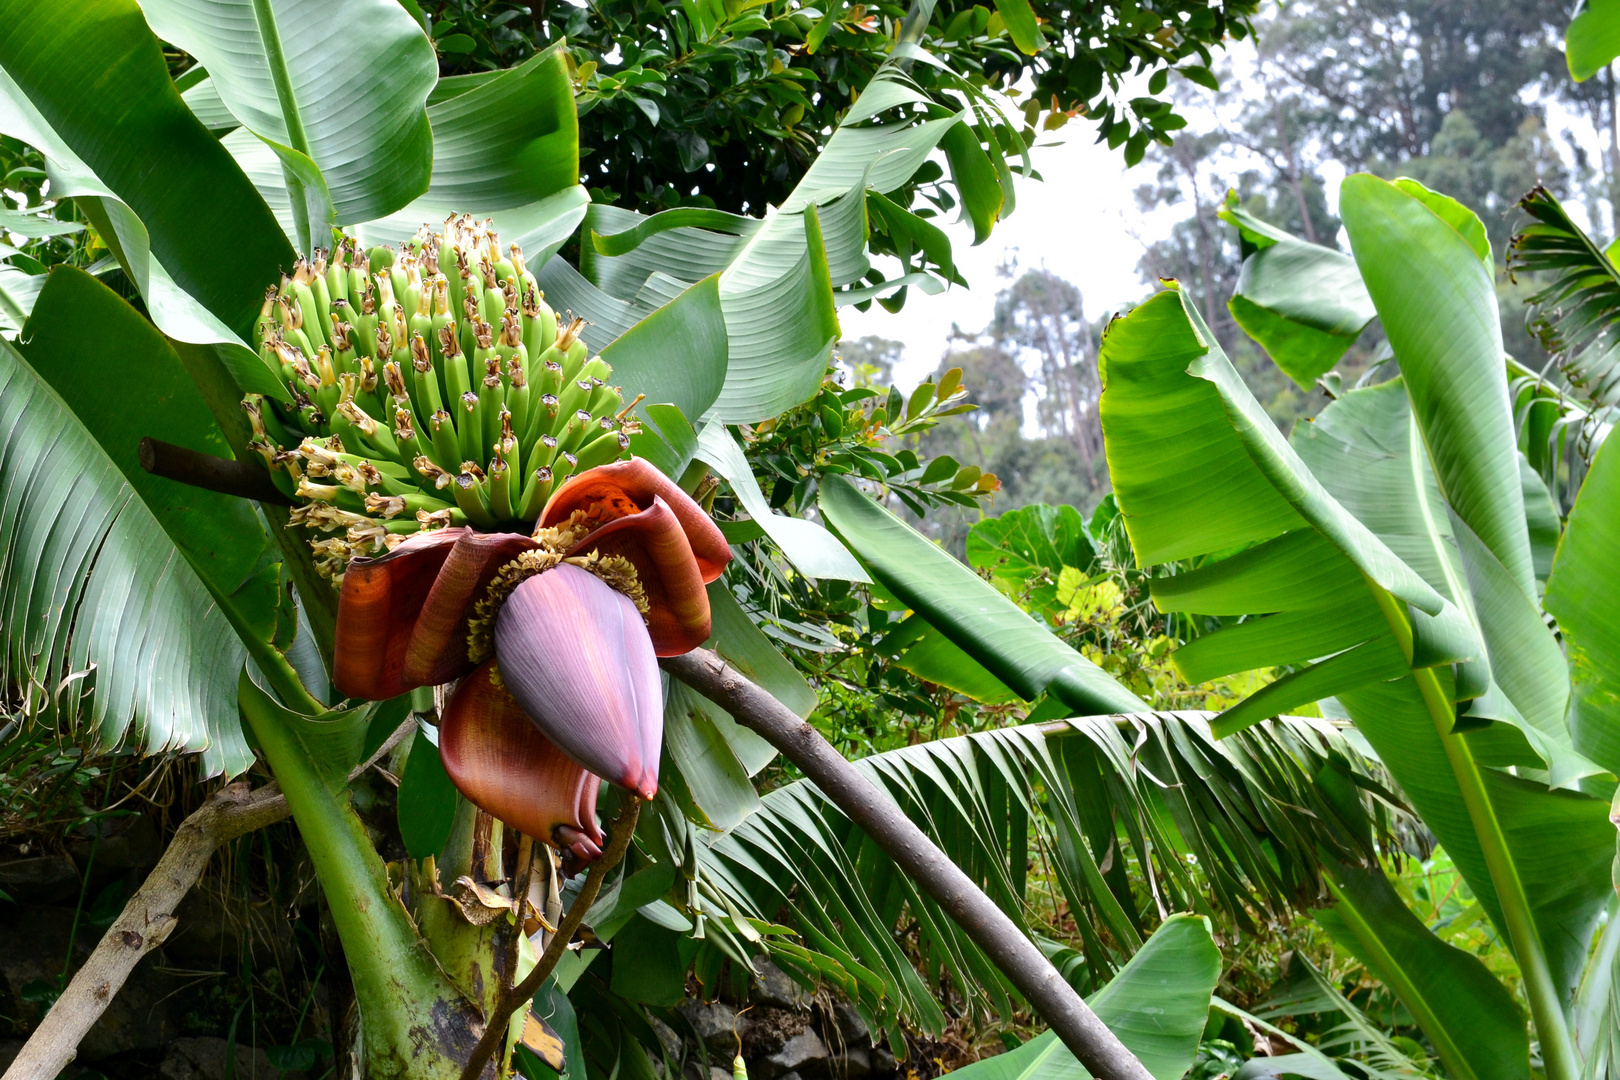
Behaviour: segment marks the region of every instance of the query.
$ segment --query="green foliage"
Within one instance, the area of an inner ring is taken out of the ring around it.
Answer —
[[[1193,557],[1196,568],[1154,578],[1158,606],[1221,616],[1226,626],[1177,652],[1177,663],[1189,676],[1285,660],[1297,668],[1216,721],[1225,730],[1302,698],[1335,697],[1384,761],[1514,952],[1549,1073],[1574,1076],[1579,1060],[1561,1007],[1580,977],[1597,913],[1608,895],[1609,838],[1603,801],[1543,785],[1569,786],[1597,769],[1573,747],[1564,712],[1570,675],[1536,605],[1535,560],[1501,346],[1484,228],[1454,202],[1416,185],[1353,176],[1340,199],[1359,271],[1399,359],[1404,379],[1345,393],[1287,447],[1275,434],[1182,298],[1163,293],[1114,326],[1104,344],[1104,424],[1119,502],[1138,558],[1146,564]],[[1353,925],[1361,956],[1400,994],[1452,1073],[1475,1074],[1521,1058],[1518,1050],[1484,1053],[1474,1029],[1502,1030],[1513,1004],[1476,960],[1448,951],[1417,918],[1400,917],[1383,876],[1335,872],[1339,926]],[[1348,605],[1357,588],[1349,579],[1320,593],[1337,614],[1305,615],[1339,558],[1356,565],[1359,588],[1372,590],[1363,626]],[[1437,957],[1413,972],[1460,964],[1458,975],[1427,988],[1398,967],[1424,949]],[[1511,778],[1491,766],[1524,761],[1533,769]],[[1204,479],[1219,474],[1221,499],[1210,503]],[[1174,447],[1166,441],[1166,419],[1174,418]]]
[[[827,136],[885,61],[898,33],[942,59],[944,66],[917,65],[913,74],[930,93],[952,86],[951,71],[991,88],[1010,88],[1030,78],[1021,133],[1006,125],[1001,131],[1028,144],[1081,115],[1097,119],[1099,135],[1132,159],[1185,124],[1166,91],[1170,71],[1204,85],[1213,84],[1211,48],[1228,37],[1245,38],[1256,5],[1246,2],[1173,5],[1020,3],[928,5],[914,13],[897,3],[840,5],[821,9],[783,2],[666,4],[627,0],[593,7],[545,10],[502,0],[442,0],[424,5],[446,75],[506,67],[566,36],[577,60],[585,168],[598,198],[647,213],[680,206],[703,206],[757,214],[784,201],[827,143]],[[917,189],[939,214],[955,209],[957,198],[922,175],[895,201],[909,208]],[[1124,99],[1121,78],[1152,73],[1147,94]]]

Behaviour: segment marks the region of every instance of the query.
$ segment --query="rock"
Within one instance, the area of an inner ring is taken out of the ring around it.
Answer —
[[[844,1048],[868,1047],[872,1042],[870,1031],[854,1004],[846,1000],[840,998],[834,1000],[832,1010],[834,1023],[836,1028],[836,1035],[826,1041],[837,1047],[841,1041]]]
[[[876,1076],[887,1076],[895,1074],[898,1068],[898,1063],[892,1052],[884,1044],[876,1044],[871,1051],[871,1073]]]
[[[733,1075],[730,1070],[719,1066],[711,1065],[709,1068],[709,1080],[733,1080]]]
[[[266,947],[278,957],[287,958],[293,947],[292,929],[281,908],[261,898],[224,898],[207,886],[191,889],[176,909],[177,927],[163,946],[165,955],[183,965],[211,968],[219,966],[224,958],[232,958],[240,954],[244,936],[255,950]],[[269,954],[257,953],[268,961]]]
[[[810,994],[766,957],[759,957],[754,960],[755,977],[750,984],[749,997],[753,1003],[789,1009],[807,1008],[810,1002]]]
[[[91,875],[90,892],[94,894],[115,876],[131,871],[144,872],[155,866],[163,851],[163,843],[156,826],[145,815],[132,815],[127,817],[98,819],[82,827],[68,842],[69,853],[81,874],[88,866]]]
[[[73,860],[65,854],[52,854],[8,861],[0,864],[0,888],[20,904],[50,904],[75,901],[81,886],[80,874]]]
[[[675,1060],[680,1060],[682,1056],[683,1045],[681,1037],[667,1025],[655,1016],[648,1015],[647,1019],[654,1031],[663,1049],[665,1056]]]
[[[724,1003],[717,1001],[705,1004],[694,1000],[689,1000],[682,1003],[678,1010],[690,1025],[697,1038],[712,1052],[725,1055],[728,1059],[736,1053],[738,1037],[745,1032],[747,1025],[746,1018],[740,1022],[736,1013]]]
[[[852,1048],[847,1050],[840,1060],[834,1063],[832,1071],[834,1075],[845,1080],[858,1080],[869,1075],[872,1071],[872,1051],[867,1048]]]
[[[164,1080],[224,1080],[226,1073],[228,1040],[212,1037],[178,1038],[170,1043],[157,1073]],[[257,1077],[265,1080],[278,1075],[263,1050],[237,1044],[235,1048],[236,1067],[235,1076],[241,1080]]]
[[[779,1050],[763,1059],[750,1072],[751,1080],[778,1080],[790,1073],[798,1073],[800,1080],[816,1080],[827,1075],[830,1053],[816,1032],[808,1027],[789,1039]]]
[[[20,1035],[32,1030],[46,1012],[49,1002],[40,995],[61,973],[75,917],[72,908],[22,906],[7,909],[7,917],[0,920],[0,1014],[13,1018]],[[178,1029],[168,1011],[167,999],[177,987],[174,979],[156,971],[158,956],[152,953],[142,960],[79,1047],[78,1061],[92,1062],[127,1051],[157,1049]],[[76,971],[88,956],[100,934],[83,932],[72,948],[72,971]]]
[[[742,1037],[744,1059],[751,1061],[768,1057],[781,1049],[794,1037],[809,1027],[810,1019],[807,1011],[784,1009],[764,1005],[754,1007],[746,1014],[747,1026],[739,1029]]]

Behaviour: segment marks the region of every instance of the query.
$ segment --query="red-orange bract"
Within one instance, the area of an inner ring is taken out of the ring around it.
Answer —
[[[476,666],[469,652],[470,617],[502,567],[541,544],[527,535],[451,528],[413,536],[383,557],[353,560],[345,573],[337,623],[334,683],[346,696],[382,700],[421,686],[461,679],[441,718],[440,752],[448,773],[463,796],[510,825],[588,861],[599,854],[601,837],[593,814],[597,775],[648,799],[656,792],[663,706],[656,657],[679,655],[705,642],[711,630],[706,584],[719,576],[730,557],[729,546],[710,518],[685,492],[641,458],[587,470],[554,493],[536,529],[569,526],[585,535],[562,555],[622,556],[634,567],[649,608],[644,620],[630,599],[585,569],[565,563],[521,582],[507,599],[495,624],[495,662]]]

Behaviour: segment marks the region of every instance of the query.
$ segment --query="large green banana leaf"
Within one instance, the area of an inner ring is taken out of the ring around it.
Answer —
[[[1235,193],[1230,193],[1219,216],[1237,228],[1243,262],[1237,287],[1227,305],[1234,319],[1302,389],[1310,390],[1316,379],[1334,366],[1375,316],[1373,305],[1352,258],[1331,248],[1303,241],[1254,217],[1240,206]]]
[[[1488,766],[1503,740],[1470,736],[1453,732],[1452,701],[1476,698],[1490,687],[1482,646],[1469,619],[1331,494],[1280,436],[1179,294],[1166,291],[1111,326],[1101,348],[1105,390],[1100,409],[1116,496],[1141,564],[1183,563],[1152,583],[1160,607],[1243,619],[1193,643],[1178,657],[1190,678],[1288,663],[1296,669],[1226,713],[1216,724],[1220,732],[1319,697],[1338,696],[1456,863],[1498,926],[1515,935],[1521,964],[1542,975],[1543,999],[1564,998],[1578,975],[1606,882],[1605,845],[1612,843],[1602,802],[1503,775]],[[1405,498],[1428,489],[1409,480]],[[1452,665],[1468,683],[1459,693]]]
[[[1569,72],[1576,81],[1583,81],[1592,77],[1612,62],[1620,53],[1620,4],[1613,0],[1583,0],[1566,32],[1566,60]]]
[[[197,344],[222,343],[221,354],[242,389],[285,396],[285,389],[243,340],[249,334],[268,283],[293,260],[293,251],[265,204],[216,139],[190,113],[168,75],[160,48],[133,0],[86,4],[62,0],[9,0],[0,7],[0,131],[29,143],[45,156],[55,195],[77,197],[140,291],[153,320],[170,338]]]
[[[1512,414],[1507,390],[1492,258],[1481,223],[1467,208],[1410,180],[1389,181],[1363,174],[1348,177],[1341,188],[1340,209],[1360,273],[1399,363],[1427,453],[1448,505],[1500,562],[1528,599],[1537,596],[1525,516]]]
[[[1620,450],[1607,442],[1598,453],[1572,510],[1547,584],[1546,607],[1558,620],[1574,684],[1568,720],[1576,745],[1610,771],[1620,772],[1620,603],[1616,603],[1615,570],[1620,564]]]
[[[397,211],[426,190],[435,149],[425,105],[438,76],[435,54],[423,30],[395,0],[145,0],[141,6],[154,33],[194,56],[207,69],[214,92],[243,128],[235,137],[257,139],[278,158],[290,198],[299,249],[306,251],[323,242],[331,226],[365,221]]]
[[[70,716],[80,712],[93,739],[107,746],[130,740],[149,753],[169,749],[202,750],[206,774],[241,772],[252,760],[237,723],[236,682],[246,652],[195,567],[109,454],[99,445],[61,396],[7,343],[0,343],[0,625],[4,625],[4,674],[10,685],[25,687],[30,708],[68,725]],[[137,365],[153,357],[147,350],[118,354],[119,361]],[[86,344],[105,344],[98,331]],[[110,390],[112,381],[104,375],[99,386]]]
[[[1190,1068],[1208,1018],[1210,999],[1221,971],[1221,958],[1206,921],[1193,915],[1174,915],[1165,920],[1125,967],[1088,1001],[1099,1017],[1158,1080],[1179,1080]],[[1007,1053],[982,1060],[952,1072],[966,1080],[1088,1080],[1089,1074],[1050,1031]]]
[[[1298,719],[1268,722],[1226,740],[1213,739],[1206,714],[1181,713],[1104,717],[990,731],[908,747],[861,760],[857,766],[885,791],[1023,926],[1036,889],[1055,889],[1074,911],[1093,987],[1137,948],[1147,933],[1125,867],[1128,855],[1153,871],[1159,901],[1169,910],[1227,915],[1245,926],[1254,911],[1280,912],[1313,904],[1320,888],[1320,850],[1354,861],[1370,857],[1365,825],[1344,820],[1341,806],[1323,795],[1327,776],[1378,790],[1363,761],[1328,724]],[[728,834],[670,843],[677,864],[691,851],[694,907],[767,920],[786,905],[804,948],[839,962],[830,972],[881,1027],[900,1017],[929,1031],[945,1022],[934,996],[892,937],[901,920],[916,919],[928,969],[948,970],[976,1005],[993,1010],[1007,1007],[1009,987],[941,909],[914,887],[812,784],[800,780],[762,796],[760,808]],[[812,959],[776,943],[782,964],[809,972]],[[1028,875],[1032,857],[1051,867],[1051,875]],[[1036,850],[1027,847],[1033,822]]]
[[[1520,765],[1546,764],[1553,787],[1565,786],[1601,770],[1576,750],[1564,718],[1569,686],[1563,655],[1532,601],[1520,592],[1464,524],[1450,516],[1433,473],[1401,378],[1376,386],[1350,391],[1331,404],[1312,424],[1299,426],[1292,441],[1296,452],[1330,494],[1464,614],[1488,654],[1489,664],[1470,665],[1490,684],[1461,708],[1471,721],[1502,721],[1504,725],[1475,734],[1477,749],[1493,746],[1493,759]]]
[[[541,277],[548,294],[601,325],[622,324],[651,300],[719,271],[721,298],[732,345],[726,384],[710,416],[730,423],[756,421],[806,400],[818,386],[838,330],[835,305],[865,300],[910,284],[937,291],[945,282],[921,271],[867,290],[858,286],[872,268],[867,256],[867,192],[890,193],[907,181],[967,114],[941,108],[906,76],[899,62],[890,62],[875,75],[791,195],[763,221],[711,211],[673,210],[649,219],[618,208],[593,207],[579,274],[557,262]],[[965,202],[991,192],[998,207],[1009,184],[993,170],[952,169]],[[959,152],[969,158],[986,154],[970,136]],[[921,108],[895,121],[879,123],[877,119],[892,110]]]
[[[819,505],[827,521],[862,560],[875,579],[965,653],[1025,700],[1033,700],[1047,692],[1078,713],[1139,712],[1143,702],[983,579],[865,495],[845,477],[826,477],[820,486]]]
[[[1438,939],[1402,902],[1381,870],[1336,864],[1331,875],[1335,906],[1317,913],[1317,920],[1382,982],[1397,993],[1431,1041],[1448,1072],[1457,1080],[1506,1080],[1529,1077],[1529,1041],[1518,1004],[1478,958]],[[1284,1002],[1261,1014],[1271,1018],[1280,1015],[1294,1003]]]

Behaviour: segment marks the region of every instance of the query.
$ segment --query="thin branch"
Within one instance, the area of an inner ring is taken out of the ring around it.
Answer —
[[[945,910],[1038,1011],[1068,1049],[1098,1080],[1152,1080],[1144,1066],[1095,1015],[1022,930],[889,799],[827,742],[815,728],[710,651],[701,649],[660,662],[671,674],[726,709],[736,719],[765,738],[801,771]]]
[[[275,782],[251,790],[243,779],[213,794],[180,825],[164,854],[28,1040],[0,1080],[54,1080],[75,1057],[79,1043],[99,1019],[140,960],[161,945],[178,925],[173,911],[198,880],[214,852],[224,843],[287,818],[291,810]],[[415,727],[409,717],[372,756],[355,768],[348,778],[353,780],[389,752]]]
[[[139,443],[138,458],[143,469],[148,473],[195,487],[275,505],[294,506],[296,502],[277,488],[266,470],[253,463],[215,456],[147,437]]]
[[[212,796],[183,822],[155,868],[130,900],[6,1071],[3,1080],[53,1080],[75,1058],[78,1046],[142,958],[164,942],[176,926],[175,909],[200,876],[215,850],[226,842],[289,816],[286,799],[274,783],[251,791],[245,782],[235,782]]]
[[[609,826],[610,843],[600,859],[592,865],[585,882],[538,962],[524,979],[501,997],[463,1071],[461,1080],[478,1080],[485,1066],[505,1039],[510,1021],[517,1009],[527,1004],[555,968],[597,897],[606,874],[623,859],[633,837],[640,807],[640,799],[631,796]],[[518,929],[521,934],[522,923],[520,903]]]

